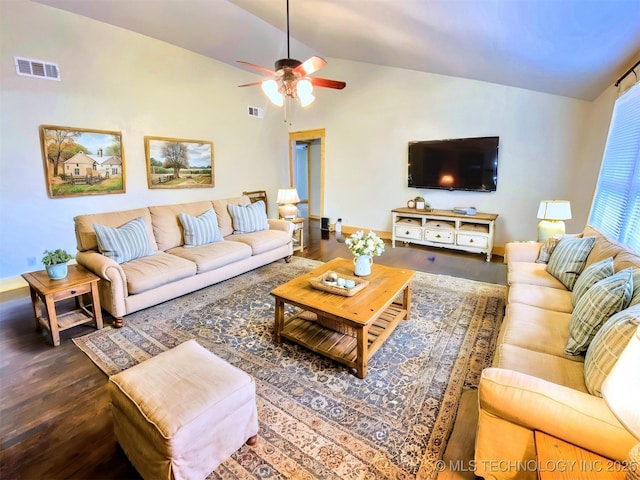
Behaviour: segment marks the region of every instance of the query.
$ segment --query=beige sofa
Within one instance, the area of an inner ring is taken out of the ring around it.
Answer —
[[[623,461],[636,441],[615,418],[602,397],[590,393],[585,382],[585,355],[567,355],[564,351],[568,341],[570,323],[573,309],[572,292],[546,271],[547,264],[536,263],[542,243],[508,243],[505,249],[505,262],[508,266],[508,296],[505,314],[492,367],[483,371],[479,387],[479,414],[475,453],[475,474],[488,479],[536,479],[536,454],[534,431],[539,430],[611,459]],[[640,269],[640,257],[609,240],[591,227],[586,227],[581,236],[593,236],[596,240],[584,267],[613,256],[615,273],[627,267]],[[628,310],[635,320],[640,301],[640,285],[634,285]],[[633,270],[633,280],[640,279],[640,270]]]
[[[236,198],[148,207],[116,212],[82,215],[74,218],[78,252],[76,256],[77,262],[100,277],[99,290],[102,307],[115,317],[114,326],[122,326],[122,319],[125,315],[180,296],[230,278],[283,258],[288,261],[292,253],[292,241],[293,223],[282,220],[268,219],[269,229],[245,234],[234,233],[234,225],[227,205],[246,205],[251,202],[247,196]],[[139,217],[144,220],[151,249],[154,254],[122,263],[118,263],[99,252],[97,239],[93,224],[117,228]],[[185,248],[184,230],[179,219],[179,212],[195,217],[212,209],[215,213],[223,241]]]

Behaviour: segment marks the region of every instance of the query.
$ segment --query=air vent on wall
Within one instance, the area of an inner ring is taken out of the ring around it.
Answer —
[[[260,119],[264,118],[264,110],[261,108],[250,106],[248,106],[248,112],[249,116],[255,117]]]
[[[37,60],[19,57],[14,57],[17,75],[26,76],[61,81],[58,65],[50,62],[45,62]]]

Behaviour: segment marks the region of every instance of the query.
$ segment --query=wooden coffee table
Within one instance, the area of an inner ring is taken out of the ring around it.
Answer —
[[[275,341],[280,344],[283,337],[322,355],[356,369],[358,378],[366,378],[368,361],[389,336],[401,320],[409,319],[411,296],[410,284],[415,271],[373,264],[371,275],[364,277],[370,284],[350,298],[316,289],[310,285],[309,280],[320,276],[329,271],[335,271],[340,275],[353,276],[353,261],[337,258],[274,289],[271,293],[275,298]],[[300,307],[301,311],[285,319],[285,304]]]

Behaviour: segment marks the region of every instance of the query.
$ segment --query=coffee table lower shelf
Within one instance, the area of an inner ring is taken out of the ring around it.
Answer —
[[[394,302],[378,317],[371,324],[357,327],[352,327],[339,321],[335,321],[341,331],[337,331],[305,317],[309,310],[304,310],[286,319],[280,336],[340,363],[356,369],[359,378],[365,378],[368,361],[403,319],[407,318],[407,311],[402,304]],[[322,318],[323,312],[312,312]],[[359,350],[359,342],[362,342]]]

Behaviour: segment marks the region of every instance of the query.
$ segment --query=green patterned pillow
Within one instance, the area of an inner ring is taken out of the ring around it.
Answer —
[[[238,205],[228,204],[228,209],[233,221],[234,233],[240,234],[266,230],[270,228],[267,220],[265,203],[261,200],[247,205]]]
[[[559,280],[568,290],[572,290],[575,283],[578,277],[584,268],[586,260],[595,243],[595,237],[574,238],[572,237],[563,237],[553,251],[550,256],[546,271]]]
[[[579,355],[586,351],[592,339],[603,324],[612,316],[627,307],[630,301],[633,288],[631,268],[627,268],[613,275],[594,284],[580,299],[572,314],[569,327],[569,336],[565,351],[566,355]]]
[[[613,257],[609,257],[607,258],[592,264],[584,269],[584,270],[579,276],[575,283],[572,294],[572,302],[574,306],[578,303],[579,299],[588,291],[590,287],[597,282],[614,274],[614,268]]]
[[[584,367],[585,384],[592,395],[602,397],[602,385],[627,344],[640,324],[640,304],[628,308],[612,316],[602,327],[594,337],[586,353]]]
[[[633,268],[633,291],[632,298],[630,302],[630,306],[632,306],[640,304],[640,268]]]
[[[124,263],[139,258],[151,255],[154,253],[150,245],[146,226],[143,218],[139,217],[117,228],[95,224],[93,226],[97,239],[98,246],[101,253],[119,263]]]
[[[222,241],[223,239],[218,227],[217,220],[217,216],[213,209],[211,209],[196,217],[180,212],[178,216],[184,230],[184,247],[193,247],[216,242]]]

